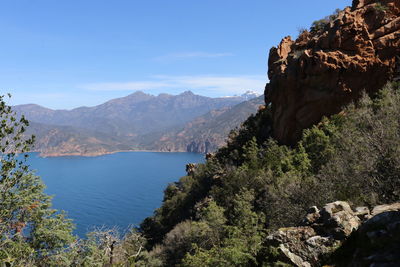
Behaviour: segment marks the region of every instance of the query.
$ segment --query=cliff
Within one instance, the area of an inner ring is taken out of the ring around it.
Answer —
[[[286,36],[277,47],[273,47],[270,51],[268,63],[268,75],[270,80],[265,89],[265,103],[271,104],[272,112],[273,134],[278,141],[285,144],[293,144],[301,138],[302,130],[320,121],[323,116],[328,116],[340,112],[345,105],[359,98],[363,91],[372,94],[381,88],[389,80],[399,77],[400,71],[400,1],[396,0],[375,1],[367,0],[354,0],[352,6],[329,17],[314,23],[310,31],[304,30],[295,41]]]

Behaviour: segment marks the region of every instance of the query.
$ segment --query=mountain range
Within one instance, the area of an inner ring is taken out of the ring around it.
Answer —
[[[13,106],[18,115],[24,115],[31,123],[27,133],[36,135],[36,143],[34,150],[44,156],[81,155],[91,156],[122,151],[140,150],[161,151],[185,151],[205,153],[213,151],[226,142],[224,138],[230,130],[238,126],[263,103],[263,97],[253,98],[257,95],[250,91],[240,96],[214,98],[196,95],[189,90],[178,95],[162,94],[155,96],[138,91],[125,97],[113,99],[102,104],[92,107],[81,107],[70,110],[53,110],[34,104],[21,105]]]

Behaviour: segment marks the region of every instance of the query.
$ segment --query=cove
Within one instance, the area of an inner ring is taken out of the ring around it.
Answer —
[[[53,208],[66,211],[69,218],[73,219],[76,226],[75,234],[82,237],[88,232],[100,227],[111,227],[116,226],[119,230],[124,231],[130,226],[138,226],[143,219],[152,215],[154,210],[160,206],[163,198],[163,191],[169,183],[174,182],[186,174],[184,166],[188,163],[197,163],[204,162],[204,155],[195,153],[131,152],[123,152],[95,157],[68,156],[62,157],[42,158],[36,153],[29,153],[28,163],[35,173],[41,177],[47,187],[45,192],[53,197]]]

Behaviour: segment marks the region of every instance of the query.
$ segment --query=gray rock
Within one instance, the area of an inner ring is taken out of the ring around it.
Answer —
[[[354,211],[354,213],[359,219],[363,221],[369,219],[371,217],[370,213],[370,209],[369,211],[368,207],[356,207]]]
[[[315,206],[310,208],[300,227],[281,228],[267,236],[266,244],[277,249],[279,261],[290,265],[311,267],[326,264],[332,264],[336,266],[400,266],[400,203],[378,206],[373,209],[372,215],[367,207],[358,207],[353,211],[347,202],[337,201],[326,205],[320,210]],[[340,251],[346,251],[340,257]],[[331,258],[331,255],[336,255],[336,258]],[[372,218],[367,220],[368,216],[373,216]]]
[[[306,218],[303,220],[302,225],[310,225],[316,222],[320,217],[319,209],[315,206],[312,206],[307,212]]]
[[[341,259],[341,265],[354,266],[400,266],[400,211],[387,211],[378,214],[360,226],[358,230],[352,235],[352,242],[345,243],[340,249],[347,252],[343,255],[348,255],[348,259]]]
[[[372,216],[375,216],[381,213],[389,211],[396,211],[400,210],[400,201],[399,203],[395,203],[391,204],[381,205],[374,207],[371,213]]]
[[[320,212],[321,217],[323,221],[323,225],[326,230],[326,233],[334,235],[336,239],[343,239],[350,235],[353,231],[357,229],[361,222],[361,221],[353,211],[348,203],[343,201],[337,201],[332,203],[326,204]]]

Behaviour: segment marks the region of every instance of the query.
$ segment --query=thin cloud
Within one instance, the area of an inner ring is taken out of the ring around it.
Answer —
[[[230,95],[243,93],[246,90],[253,90],[262,93],[266,82],[266,76],[261,75],[222,76],[209,75],[199,76],[169,76],[161,75],[159,76],[153,76],[151,80],[145,81],[116,82],[102,83],[93,83],[81,85],[80,88],[93,91],[138,91],[136,90],[155,92],[165,92],[187,90],[191,90],[197,93],[203,94],[222,95]]]
[[[99,83],[95,83],[85,84],[77,87],[84,89],[92,91],[124,91],[149,90],[154,89],[161,88],[165,87],[166,88],[170,86],[170,84],[162,81],[134,81],[130,82],[115,82]]]
[[[159,61],[166,61],[181,60],[185,59],[202,58],[216,58],[232,56],[234,55],[231,53],[219,53],[199,52],[183,52],[181,53],[173,53],[161,56],[154,58],[154,60]]]

